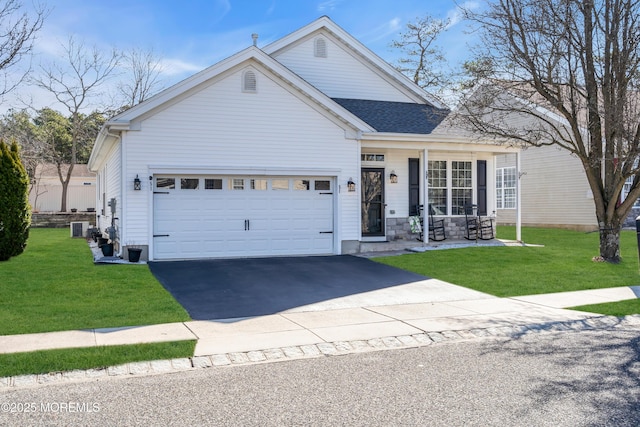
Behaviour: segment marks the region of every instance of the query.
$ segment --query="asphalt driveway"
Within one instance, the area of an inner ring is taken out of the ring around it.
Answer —
[[[229,259],[149,262],[151,271],[159,281],[187,311],[194,320],[207,320],[249,317],[273,314],[298,307],[358,294],[367,295],[375,291],[392,288],[405,284],[425,281],[426,277],[355,256],[340,255],[338,256]]]

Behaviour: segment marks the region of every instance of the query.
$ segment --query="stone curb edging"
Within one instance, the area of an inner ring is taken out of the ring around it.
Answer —
[[[0,377],[0,391],[12,388],[33,386],[129,375],[134,376],[186,371],[204,368],[261,363],[327,356],[335,356],[374,351],[422,347],[426,345],[483,338],[514,338],[533,333],[545,333],[567,331],[582,331],[629,326],[640,326],[640,315],[631,315],[620,318],[611,316],[592,317],[582,320],[554,322],[526,325],[500,326],[465,330],[434,332],[427,332],[411,335],[395,336],[365,340],[331,342],[262,350],[163,360],[135,362],[104,368],[4,377]]]

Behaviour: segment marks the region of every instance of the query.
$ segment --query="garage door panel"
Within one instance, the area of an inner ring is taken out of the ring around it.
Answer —
[[[321,195],[310,183],[309,190],[295,190],[292,184],[289,190],[271,190],[271,183],[262,190],[249,190],[251,179],[269,182],[272,178],[232,177],[214,177],[224,181],[223,188],[205,189],[202,183],[198,189],[174,189],[154,195],[154,234],[168,235],[168,237],[154,237],[154,258],[161,259],[250,256],[327,254],[333,252],[333,234],[320,234],[321,231],[333,231],[333,195]],[[245,189],[231,190],[227,185],[233,179],[244,179]],[[312,182],[312,178],[299,178]],[[280,181],[285,178],[273,178]]]
[[[187,233],[192,232],[197,232],[202,229],[202,223],[199,218],[182,218],[180,219],[181,225],[180,224],[181,228],[182,231]]]
[[[215,217],[215,216],[208,213],[206,217],[202,219],[201,223],[204,230],[218,230],[222,229],[226,226],[226,222],[224,219]]]
[[[290,224],[290,227],[293,232],[305,232],[305,234],[310,234],[308,230],[315,230],[313,223],[309,218],[293,218]]]
[[[322,231],[332,231],[333,229],[333,222],[331,218],[313,218],[309,220],[311,221],[311,227]]]
[[[169,258],[175,253],[175,249],[178,242],[174,240],[163,238],[154,238],[154,250],[157,257],[161,259],[165,258]]]
[[[271,229],[277,232],[284,232],[290,229],[290,219],[286,218],[282,218],[280,219],[273,219],[270,221]]]
[[[181,253],[186,254],[197,254],[202,246],[200,239],[192,239],[187,238],[179,240],[179,248]]]

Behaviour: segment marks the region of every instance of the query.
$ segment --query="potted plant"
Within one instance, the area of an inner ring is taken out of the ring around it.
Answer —
[[[114,249],[113,244],[114,243],[105,243],[100,247],[102,252],[105,257],[109,257],[113,256]]]
[[[142,248],[141,248],[134,243],[136,242],[131,242],[127,244],[128,256],[128,258],[129,262],[135,263],[139,262],[142,251]]]

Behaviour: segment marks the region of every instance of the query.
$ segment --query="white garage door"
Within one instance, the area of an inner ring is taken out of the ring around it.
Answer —
[[[154,176],[154,259],[183,259],[219,257],[333,254],[334,179],[325,177],[298,177],[182,176]]]

